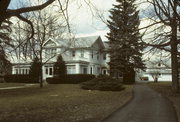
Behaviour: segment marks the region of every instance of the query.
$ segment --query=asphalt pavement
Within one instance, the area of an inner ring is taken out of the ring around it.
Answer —
[[[103,121],[104,122],[177,122],[177,118],[175,109],[173,106],[171,101],[164,97],[160,94],[150,88],[145,84],[136,84],[134,88],[134,97],[131,102],[130,102],[126,105],[115,112]]]

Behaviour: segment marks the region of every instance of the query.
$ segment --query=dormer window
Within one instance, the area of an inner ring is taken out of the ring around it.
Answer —
[[[72,52],[72,57],[75,57],[76,51],[74,49]]]

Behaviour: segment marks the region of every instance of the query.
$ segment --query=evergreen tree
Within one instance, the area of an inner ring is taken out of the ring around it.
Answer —
[[[11,74],[12,69],[12,65],[8,59],[4,51],[1,47],[0,45],[0,81],[0,82],[4,82],[4,80],[2,76],[1,78],[2,74],[3,76],[9,74]]]
[[[34,59],[31,65],[29,75],[35,78],[39,78],[41,75],[41,64],[38,58],[37,57],[35,58]]]
[[[142,69],[144,68],[144,64],[142,60],[142,53],[143,47],[141,41],[141,36],[138,28],[140,23],[138,13],[139,13],[136,9],[135,3],[134,5],[135,0],[116,0],[118,4],[114,6],[113,4],[114,8],[110,10],[111,15],[110,16],[110,20],[108,20],[108,26],[110,30],[110,31],[107,35],[108,40],[109,38],[109,43],[110,63],[109,61],[111,75],[112,74],[118,72],[122,73],[123,75],[124,82],[129,81],[134,82],[135,78],[135,69]],[[131,80],[126,78],[131,77]]]
[[[60,54],[57,58],[57,60],[54,65],[54,76],[60,77],[66,75],[67,73],[65,62],[63,59],[63,58]]]

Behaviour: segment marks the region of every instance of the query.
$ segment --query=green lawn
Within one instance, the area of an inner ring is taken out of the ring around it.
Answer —
[[[179,122],[180,122],[180,94],[176,94],[172,92],[171,86],[171,82],[160,82],[158,83],[149,83],[149,86],[155,90],[162,94],[168,98],[172,101],[177,112]]]
[[[101,120],[106,117],[125,103],[132,97],[132,86],[126,86],[126,90],[119,92],[108,92],[84,90],[80,89],[79,85],[46,85],[44,88],[40,89],[39,86],[35,86],[27,88],[20,89],[6,90],[0,90],[0,122],[26,122],[24,121],[31,122],[73,122],[97,122]]]

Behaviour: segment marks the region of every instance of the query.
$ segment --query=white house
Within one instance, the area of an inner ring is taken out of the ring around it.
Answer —
[[[66,63],[67,69],[67,73],[70,74],[92,74],[96,75],[103,74],[109,74],[109,67],[107,63],[110,61],[108,54],[107,55],[106,50],[108,47],[107,43],[103,42],[100,36],[91,36],[87,37],[83,37],[67,40],[68,39],[60,40],[56,40],[50,39],[45,42],[43,46],[43,62],[47,62],[43,65],[43,77],[44,81],[47,77],[53,77],[53,64],[56,62],[58,54],[61,54]],[[153,65],[150,64],[146,62],[147,66],[146,72],[142,72],[136,75],[136,80],[139,81],[141,77],[147,77],[149,82],[150,81],[154,81],[153,76],[154,75],[158,76],[158,81],[171,81],[171,69],[166,67],[162,64],[157,63]],[[12,74],[29,74],[29,71],[32,60],[33,59],[29,60],[11,60],[11,61],[13,65],[12,70]],[[156,55],[155,58],[157,58]]]
[[[158,62],[152,62],[150,63],[146,62],[146,64],[147,68],[145,72],[141,73],[144,74],[141,76],[148,78],[147,82],[148,81],[153,82],[157,78],[158,81],[164,81],[162,82],[169,81],[167,82],[172,81],[172,77],[170,63],[169,61],[163,62],[165,61],[160,61]]]
[[[109,60],[107,54],[106,56],[105,48],[104,44],[100,36],[91,36],[89,37],[85,37],[77,38],[70,40],[62,40],[56,41],[52,39],[47,40],[45,44],[43,46],[44,51],[43,56],[43,62],[47,62],[43,65],[43,77],[44,81],[47,77],[52,77],[53,75],[53,65],[59,53],[60,54],[62,55],[67,67],[67,73],[70,74],[92,74],[96,75],[103,74],[108,74],[108,67],[107,63]],[[26,61],[16,61],[12,62],[13,64],[12,70],[12,74],[28,74],[29,72],[30,64],[33,60],[30,60]]]

